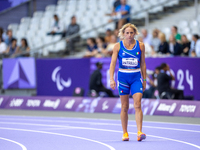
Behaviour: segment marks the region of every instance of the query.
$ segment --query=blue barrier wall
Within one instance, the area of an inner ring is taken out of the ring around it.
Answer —
[[[106,58],[102,59],[90,58],[92,59],[37,59],[36,71],[33,73],[35,77],[37,71],[37,76],[36,80],[37,90],[38,95],[71,96],[75,87],[81,87],[85,89],[87,95],[89,86],[89,79],[91,74],[96,68],[95,63],[99,61],[103,62],[102,75],[102,81],[105,87],[110,88],[109,81],[109,72],[110,58]],[[200,64],[200,59],[196,58],[168,57],[170,58],[146,58],[147,70],[152,71],[163,62],[169,64],[171,70],[174,75],[176,80],[171,82],[172,87],[178,89],[184,90],[184,94],[187,96],[194,96],[195,100],[200,100],[200,91],[199,93],[200,85],[200,69],[198,69],[197,64]],[[3,67],[5,71],[4,72],[4,84],[7,84],[8,80],[5,80],[12,75],[15,71],[6,71],[8,67]],[[6,66],[6,63],[12,62],[18,59],[5,59],[3,62],[3,66]],[[117,77],[118,63],[115,72],[115,81],[117,81]],[[118,95],[117,87],[115,91],[114,89],[114,94]],[[24,72],[26,73],[26,67],[22,67]],[[9,87],[4,85],[4,87],[10,88]],[[19,60],[24,58],[21,58],[17,60],[20,62]],[[32,57],[27,59],[33,59]],[[20,71],[20,66],[18,66],[18,67]],[[17,67],[13,67],[14,70]],[[9,72],[6,75],[5,72]],[[8,69],[12,69],[11,67]]]
[[[121,102],[119,98],[104,98],[98,97],[94,98],[80,97],[59,97],[51,96],[53,97],[47,96],[28,97],[18,96],[0,96],[0,109],[16,109],[35,110],[39,110],[62,111],[71,111],[75,112],[96,113],[121,113]],[[144,115],[155,115],[172,116],[195,117],[200,117],[200,101],[190,101],[168,100],[164,100],[146,99],[142,99],[141,103],[142,109]],[[132,98],[129,101],[129,109],[128,114],[135,114],[134,106]]]

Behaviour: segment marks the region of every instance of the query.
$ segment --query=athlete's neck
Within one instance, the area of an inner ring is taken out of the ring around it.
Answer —
[[[126,46],[130,46],[134,44],[135,44],[136,40],[135,39],[127,40],[125,38],[124,43]]]
[[[127,40],[125,38],[124,43],[128,46],[129,46],[133,44],[135,44],[135,39]]]

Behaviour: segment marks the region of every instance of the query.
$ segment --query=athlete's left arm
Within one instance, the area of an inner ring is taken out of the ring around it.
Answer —
[[[141,64],[140,62],[141,71],[143,79],[146,79],[146,70],[145,55],[145,48],[144,44],[140,42],[141,56]],[[143,92],[146,88],[146,81],[143,81]]]

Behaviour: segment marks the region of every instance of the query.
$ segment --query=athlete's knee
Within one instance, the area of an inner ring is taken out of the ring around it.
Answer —
[[[121,110],[124,112],[128,112],[129,106],[129,104],[122,104]]]
[[[135,103],[134,101],[134,106],[135,110],[137,110],[141,109],[141,102],[140,101],[136,101]]]

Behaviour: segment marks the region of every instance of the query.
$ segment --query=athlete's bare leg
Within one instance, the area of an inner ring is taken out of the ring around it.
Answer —
[[[123,134],[127,132],[128,119],[128,115],[129,103],[129,95],[122,95],[120,96],[121,102],[121,115],[120,113],[122,127],[123,131]]]
[[[142,93],[136,93],[131,97],[133,97],[134,103],[135,113],[135,117],[137,128],[137,130],[142,132],[142,128],[143,114],[141,107],[141,105]]]

